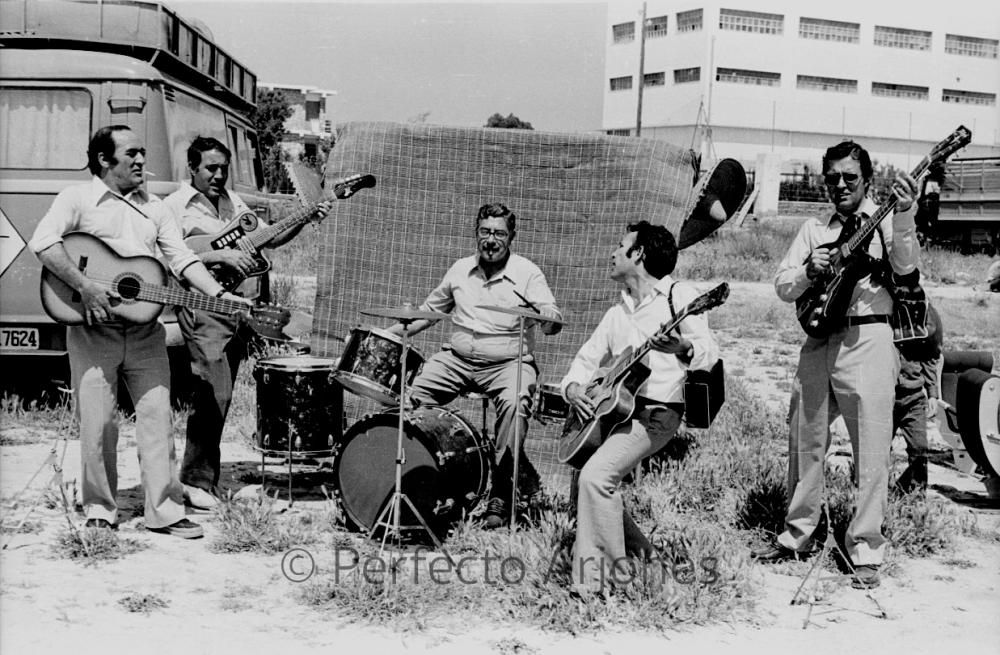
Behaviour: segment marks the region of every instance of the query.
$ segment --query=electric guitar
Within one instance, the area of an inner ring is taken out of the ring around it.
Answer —
[[[595,402],[594,416],[584,422],[576,411],[570,411],[559,443],[558,456],[560,462],[580,469],[614,429],[629,419],[634,412],[636,392],[650,374],[650,370],[641,361],[651,348],[652,337],[635,350],[630,346],[620,353],[610,365],[596,370],[586,388],[586,393]],[[729,286],[725,282],[695,299],[676,314],[671,321],[661,325],[654,336],[667,334],[678,326],[686,317],[703,313],[724,303],[729,295]]]
[[[830,249],[830,268],[825,276],[816,278],[811,286],[796,299],[796,312],[799,323],[808,335],[817,338],[825,337],[839,328],[845,318],[855,284],[871,272],[867,259],[867,246],[870,237],[884,218],[895,208],[896,196],[891,194],[872,216],[853,232],[844,229],[835,241],[818,247]],[[927,171],[932,164],[942,162],[971,141],[971,133],[965,126],[959,126],[951,135],[936,145],[910,174],[916,180]]]
[[[123,321],[138,324],[148,323],[156,319],[166,304],[227,315],[240,314],[248,325],[262,337],[284,341],[288,338],[280,331],[290,320],[290,311],[274,305],[259,305],[251,309],[241,302],[189,292],[177,287],[167,286],[169,276],[162,264],[155,258],[148,256],[123,257],[98,238],[87,233],[73,232],[63,236],[63,245],[71,260],[77,263],[81,272],[90,280],[119,294],[121,299],[112,302],[112,314]],[[85,323],[85,309],[80,294],[48,269],[43,267],[41,279],[41,302],[46,313],[56,322],[66,325],[80,325]]]
[[[309,221],[319,205],[329,199],[346,199],[361,189],[375,187],[376,179],[373,175],[356,173],[334,181],[332,192],[300,209],[289,216],[273,224],[257,229],[258,219],[253,211],[244,212],[234,218],[218,233],[211,235],[198,234],[187,237],[184,242],[196,253],[228,248],[239,249],[241,239],[246,238],[254,250],[254,267],[246,273],[227,266],[213,264],[209,269],[220,284],[230,292],[247,278],[263,275],[271,269],[271,263],[259,250],[278,237]]]

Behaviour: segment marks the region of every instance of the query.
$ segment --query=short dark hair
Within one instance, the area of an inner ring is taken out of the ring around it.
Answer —
[[[629,250],[628,254],[640,246],[643,250],[643,264],[647,272],[655,278],[660,279],[673,272],[676,265],[678,250],[674,236],[666,227],[652,224],[644,220],[627,226],[628,231],[636,233],[635,242]]]
[[[116,148],[116,144],[113,135],[116,132],[132,130],[132,128],[126,125],[117,124],[99,128],[92,136],[88,145],[87,155],[89,171],[96,176],[100,175],[102,168],[98,156],[103,155],[114,163],[114,155]]]
[[[868,152],[859,144],[853,141],[848,140],[840,143],[827,149],[822,160],[822,172],[826,173],[833,162],[849,157],[858,161],[861,169],[863,179],[866,183],[871,181],[873,176],[873,166]]]
[[[489,218],[496,217],[500,217],[504,218],[509,232],[513,235],[516,229],[516,215],[508,208],[504,205],[499,203],[488,203],[480,207],[477,213],[475,226],[478,228],[480,222]]]
[[[231,161],[232,157],[231,152],[224,144],[214,137],[209,137],[197,136],[192,142],[187,151],[187,159],[189,168],[196,168],[201,162],[203,153],[215,150],[217,150],[227,157],[227,161]]]

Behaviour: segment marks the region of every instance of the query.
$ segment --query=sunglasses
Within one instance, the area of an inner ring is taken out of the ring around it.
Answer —
[[[824,174],[824,183],[830,186],[837,186],[842,178],[846,186],[853,188],[860,182],[861,177],[858,173],[844,172],[839,172],[831,171]]]

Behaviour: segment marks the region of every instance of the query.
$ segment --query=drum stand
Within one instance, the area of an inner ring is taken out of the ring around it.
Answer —
[[[431,529],[414,504],[402,490],[402,468],[405,461],[405,452],[403,446],[404,425],[406,402],[408,339],[409,324],[417,319],[400,317],[399,321],[403,328],[401,335],[401,366],[399,414],[397,438],[397,450],[395,462],[395,476],[394,489],[391,500],[382,510],[375,521],[368,535],[372,539],[378,527],[384,527],[379,554],[383,553],[388,537],[392,534],[397,546],[401,545],[401,529],[400,525],[402,506],[404,501],[438,549],[444,550],[443,545]]]
[[[514,407],[514,424],[512,450],[513,467],[512,480],[511,509],[510,522],[510,533],[512,540],[516,529],[517,504],[518,500],[519,464],[521,430],[520,426],[522,415],[521,394],[523,359],[525,322],[525,318],[522,314],[518,319],[519,326],[518,361],[515,390]]]

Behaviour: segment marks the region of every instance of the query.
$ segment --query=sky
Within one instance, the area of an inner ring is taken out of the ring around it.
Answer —
[[[564,132],[592,131],[601,129],[607,8],[605,3],[499,1],[495,2],[342,2],[332,1],[165,0],[182,16],[200,19],[211,29],[218,44],[257,74],[259,82],[313,86],[337,92],[330,102],[336,123],[360,120],[410,122],[422,120],[435,124],[468,127],[484,125],[490,114],[513,114],[540,130]]]

